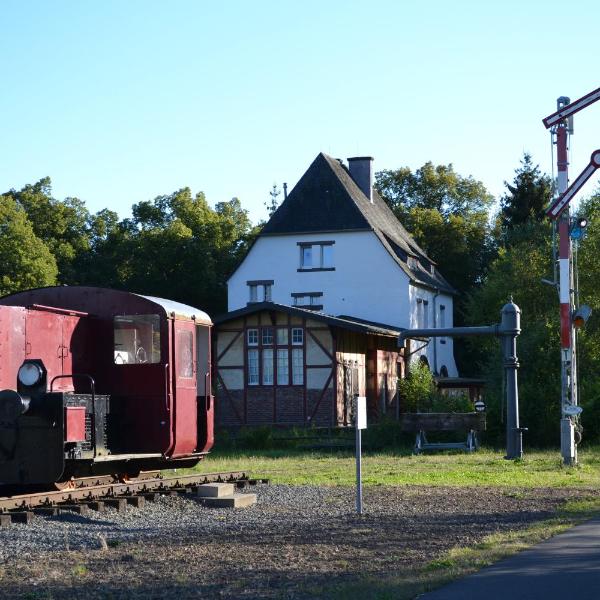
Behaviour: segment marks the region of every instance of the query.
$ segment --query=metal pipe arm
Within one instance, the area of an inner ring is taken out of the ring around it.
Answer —
[[[398,339],[399,346],[403,346],[406,339],[424,337],[459,337],[485,335],[501,335],[499,325],[493,325],[489,326],[465,327],[443,328],[409,329],[401,332]]]

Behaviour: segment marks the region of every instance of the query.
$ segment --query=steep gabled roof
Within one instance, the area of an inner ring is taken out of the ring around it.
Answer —
[[[346,167],[339,161],[321,152],[262,230],[262,236],[341,231],[373,231],[394,260],[414,283],[441,290],[455,295],[456,291],[437,271],[435,265],[401,224],[389,207],[377,192],[373,189],[373,203],[368,199],[352,178]]]
[[[353,202],[347,187],[353,186],[362,194],[338,161],[320,153],[263,228],[260,235],[265,235],[348,230],[371,230],[372,228],[356,202]],[[340,178],[342,174],[350,180],[346,183]]]

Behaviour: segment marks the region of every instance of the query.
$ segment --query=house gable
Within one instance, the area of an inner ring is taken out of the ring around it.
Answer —
[[[321,152],[309,167],[300,180],[264,227],[260,236],[270,236],[334,232],[372,231],[396,263],[414,283],[453,294],[457,293],[437,270],[434,263],[418,245],[397,219],[393,212],[377,192],[373,190],[372,201],[366,196],[351,176],[348,170],[340,161]]]
[[[339,161],[321,153],[315,159],[303,176],[265,226],[244,260],[229,280],[229,310],[242,309],[264,299],[282,305],[294,305],[333,315],[345,314],[355,318],[388,323],[397,327],[416,327],[418,321],[426,319],[433,325],[444,317],[448,327],[452,322],[452,297],[456,292],[437,270],[434,264],[405,229],[379,194],[371,188],[372,175],[370,157],[350,158],[350,170]],[[418,352],[428,355],[434,370],[443,363],[449,372],[454,373],[453,345],[451,339],[437,341]],[[262,293],[255,290],[258,284],[263,285]],[[361,166],[368,173],[364,178]]]

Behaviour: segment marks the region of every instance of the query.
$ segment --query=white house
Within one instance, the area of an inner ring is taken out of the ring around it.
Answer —
[[[348,158],[348,168],[341,161],[320,153],[265,226],[245,258],[228,281],[228,310],[235,311],[255,302],[269,302],[306,308],[326,314],[395,328],[448,327],[453,326],[453,296],[457,293],[437,270],[436,266],[408,233],[373,187],[373,159],[369,157]],[[435,338],[412,356],[427,361],[432,372],[448,377],[457,377],[452,338]],[[425,345],[413,342],[413,348]]]

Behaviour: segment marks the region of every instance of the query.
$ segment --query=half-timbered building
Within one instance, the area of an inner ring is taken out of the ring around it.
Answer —
[[[349,424],[350,397],[356,393],[367,396],[370,418],[400,412],[396,378],[403,376],[405,365],[395,343],[400,330],[408,328],[452,327],[454,290],[403,226],[373,187],[372,157],[348,158],[348,164],[320,153],[274,214],[228,281],[228,314],[216,319],[215,366],[217,385],[216,421],[222,426],[272,424],[335,426]],[[412,344],[409,359],[425,362],[436,376],[457,377],[451,338],[434,338],[428,343]]]
[[[351,400],[355,394],[366,395],[371,419],[383,414],[398,415],[397,379],[402,376],[403,363],[396,343],[399,331],[381,325],[334,317],[301,308],[264,302],[233,311],[216,320],[215,346],[217,391],[216,421],[223,426],[258,425],[292,425],[343,426],[351,423]]]

